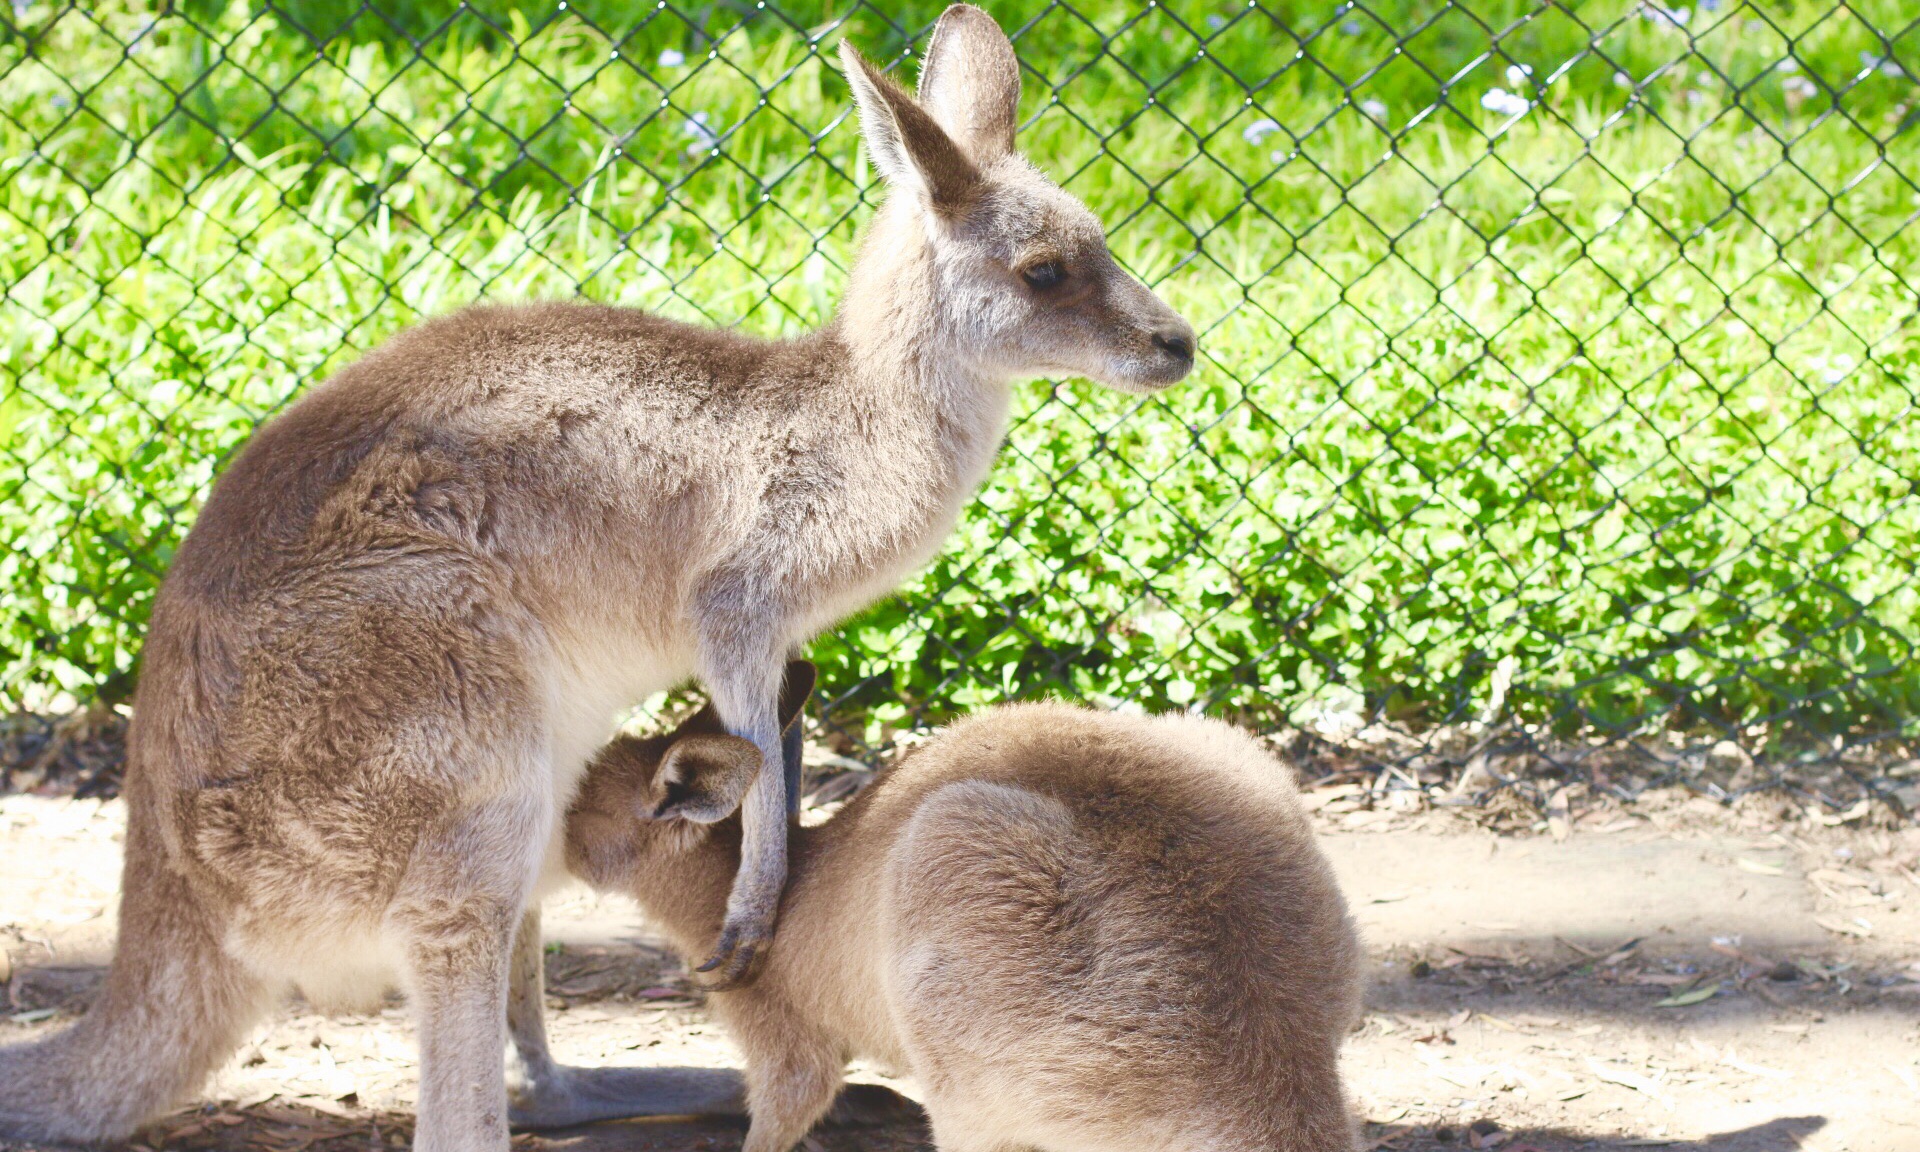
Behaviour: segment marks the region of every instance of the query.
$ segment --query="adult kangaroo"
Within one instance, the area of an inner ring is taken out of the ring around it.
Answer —
[[[1153,391],[1185,377],[1195,353],[1191,327],[1113,261],[1096,218],[1014,152],[1019,67],[1008,39],[981,9],[957,4],[935,26],[915,99],[843,44],[866,147],[892,191],[868,230],[837,317],[812,335],[768,342],[633,311],[577,303],[475,308],[406,331],[311,392],[259,431],[216,486],[154,603],[130,738],[120,947],[101,999],[73,1029],[0,1053],[0,1135],[73,1142],[122,1137],[196,1088],[262,1014],[292,987],[321,1002],[359,1001],[397,975],[416,1012],[422,1064],[416,1146],[429,1152],[507,1147],[509,1099],[503,1061],[512,1002],[518,1117],[542,1125],[613,1116],[739,1109],[740,1079],[731,1073],[563,1069],[549,1059],[540,1022],[538,897],[565,873],[559,829],[587,761],[625,707],[692,674],[703,680],[728,731],[755,745],[762,758],[743,805],[744,846],[715,954],[704,968],[737,985],[769,943],[784,877],[789,794],[775,709],[784,663],[792,647],[887,592],[937,550],[998,450],[1013,379],[1074,372],[1127,391]]]

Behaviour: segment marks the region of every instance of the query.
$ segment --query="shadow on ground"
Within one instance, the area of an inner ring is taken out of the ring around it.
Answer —
[[[1694,1140],[1671,1140],[1628,1133],[1605,1136],[1550,1129],[1478,1132],[1458,1128],[1396,1129],[1389,1126],[1370,1126],[1361,1148],[1391,1149],[1395,1152],[1470,1152],[1477,1148],[1497,1148],[1504,1152],[1568,1152],[1586,1150],[1658,1147],[1674,1152],[1794,1152],[1807,1147],[1807,1139],[1828,1125],[1824,1117],[1804,1116],[1783,1118]]]
[[[344,1118],[306,1108],[266,1105],[243,1114],[212,1112],[176,1117],[123,1148],[206,1152],[339,1152],[406,1147],[412,1139],[412,1116],[398,1113],[376,1113]],[[1519,1130],[1367,1126],[1358,1147],[1396,1152],[1460,1152],[1496,1148],[1506,1152],[1555,1152],[1660,1147],[1676,1152],[1797,1152],[1828,1123],[1823,1116],[1787,1117],[1694,1140],[1671,1140],[1628,1132],[1602,1135],[1554,1129]],[[746,1131],[744,1121],[660,1120],[605,1123],[557,1132],[515,1134],[512,1146],[519,1152],[731,1152],[741,1147]],[[810,1152],[920,1152],[933,1146],[924,1123],[909,1121],[879,1127],[822,1125],[806,1141]],[[0,1143],[0,1152],[68,1152],[53,1146]]]

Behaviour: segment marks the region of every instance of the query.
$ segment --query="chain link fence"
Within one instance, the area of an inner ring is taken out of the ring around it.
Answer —
[[[1377,2],[1025,0],[988,5],[1014,38],[1026,73],[1021,146],[1108,222],[1116,254],[1196,323],[1202,367],[1183,387],[1144,401],[1061,380],[1023,388],[1003,460],[952,544],[916,584],[815,645],[826,688],[817,735],[840,755],[871,761],[908,732],[994,700],[1053,692],[1114,707],[1198,708],[1281,733],[1308,762],[1365,776],[1371,788],[1473,797],[1504,786],[1537,799],[1571,783],[1624,797],[1675,782],[1721,797],[1781,785],[1843,807],[1868,795],[1920,805],[1920,614],[1916,309],[1920,309],[1920,23],[1902,3]],[[845,279],[856,228],[878,198],[830,51],[843,35],[908,78],[939,5],[336,0],[67,4],[14,0],[0,24],[0,696],[11,715],[10,766],[44,768],[74,743],[63,713],[104,725],[130,692],[151,593],[213,476],[260,420],[400,327],[474,300],[579,294],[770,334],[824,322]]]

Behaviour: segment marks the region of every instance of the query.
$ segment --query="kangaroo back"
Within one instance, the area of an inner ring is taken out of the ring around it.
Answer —
[[[1358,949],[1343,903],[1289,788],[1255,781],[1284,771],[1247,739],[1220,725],[1093,716],[1075,709],[1005,709],[949,734],[944,775],[977,756],[976,773],[932,788],[903,827],[886,860],[887,996],[943,1146],[1041,1145],[1050,1149],[1348,1149],[1354,1133],[1337,1071],[1338,1048],[1357,1008]]]

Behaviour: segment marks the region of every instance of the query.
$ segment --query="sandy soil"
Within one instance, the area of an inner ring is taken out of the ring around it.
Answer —
[[[1347,1071],[1368,1148],[1541,1151],[1649,1145],[1717,1152],[1915,1152],[1920,1136],[1920,829],[1877,830],[1808,815],[1778,800],[1731,811],[1677,797],[1555,820],[1551,832],[1494,835],[1465,813],[1369,811],[1338,786],[1311,797],[1372,956],[1369,1012],[1348,1046]],[[410,1132],[415,1073],[410,1026],[397,1001],[376,1015],[324,1019],[292,1006],[209,1085],[202,1104],[153,1126],[135,1147],[329,1152],[404,1146]],[[0,1043],[58,1026],[85,1007],[110,951],[122,812],[118,801],[0,796]],[[575,1063],[726,1065],[738,1059],[655,936],[625,902],[570,893],[548,906],[552,1027],[560,1057]],[[520,1149],[737,1149],[743,1130],[725,1123],[651,1122],[515,1137]],[[924,1147],[925,1130],[907,1125],[816,1132],[812,1152]]]

